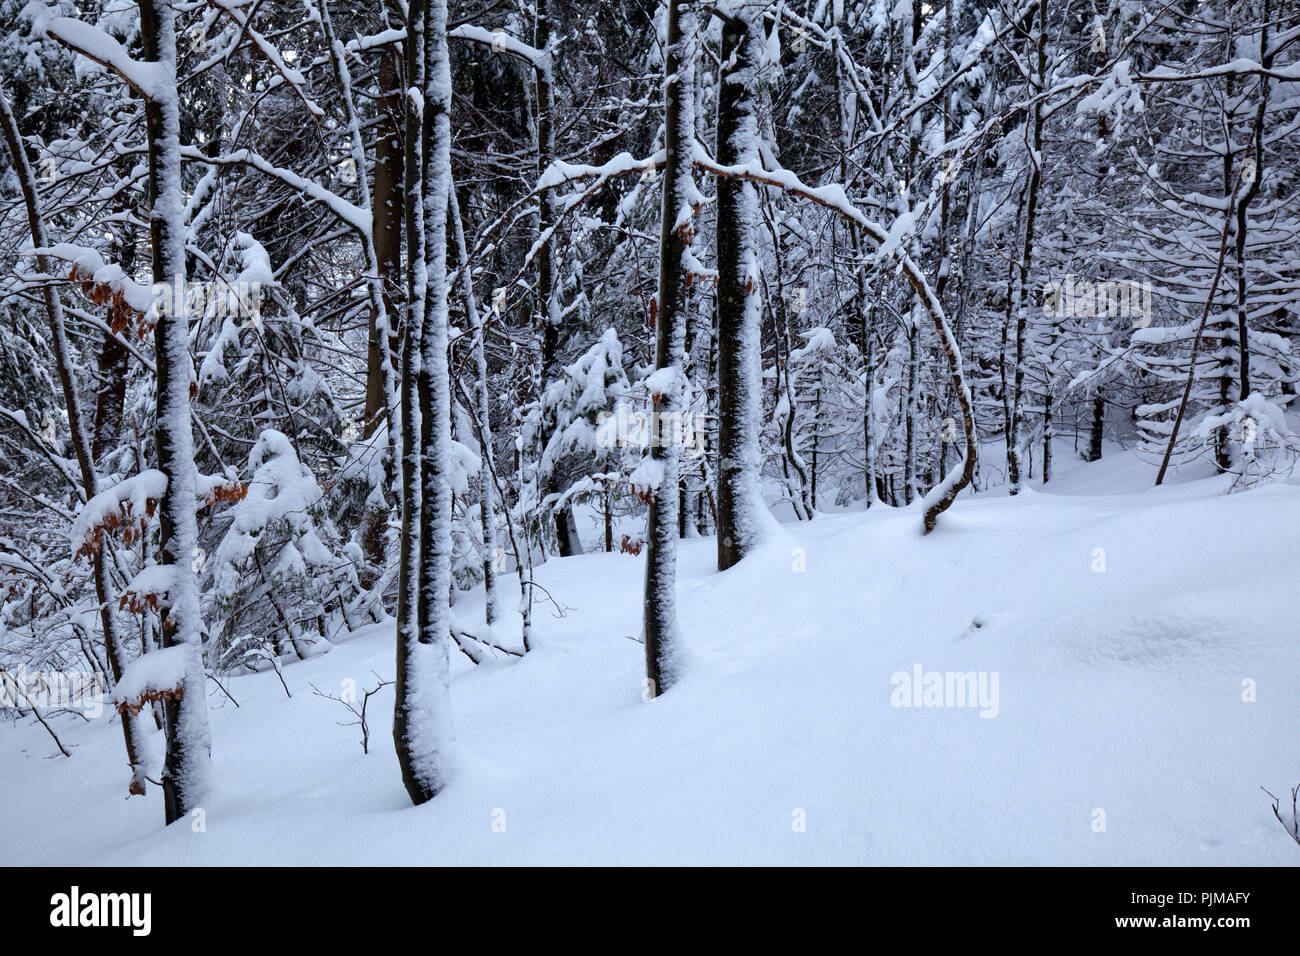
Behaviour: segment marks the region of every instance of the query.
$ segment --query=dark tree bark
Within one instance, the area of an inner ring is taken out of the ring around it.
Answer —
[[[865,494],[865,506],[869,508],[879,500],[874,474],[873,448],[874,440],[873,408],[874,352],[874,309],[869,306],[862,238],[855,223],[847,226],[854,267],[855,296],[852,302],[852,309],[857,318],[856,329],[859,350],[863,360],[865,386],[862,415],[862,430],[864,446],[863,471]],[[847,190],[849,183],[849,167],[848,160],[853,134],[845,101],[847,92],[844,88],[843,65],[840,58],[840,32],[838,28],[831,36],[831,55],[834,62],[833,89],[836,101],[839,136],[839,179]],[[840,12],[837,7],[833,7],[833,16]]]
[[[1029,121],[1031,133],[1030,173],[1025,196],[1025,231],[1021,257],[1018,264],[1019,280],[1016,292],[1016,303],[1013,382],[1010,406],[1010,424],[1007,441],[1007,458],[1009,493],[1018,494],[1021,479],[1020,442],[1024,373],[1023,357],[1028,315],[1028,286],[1035,235],[1036,212],[1042,176],[1042,135],[1044,118],[1041,100],[1035,100],[1030,109]],[[1041,92],[1046,82],[1046,47],[1048,0],[1039,0],[1033,37],[1035,61],[1032,83],[1034,94]]]
[[[372,234],[381,283],[381,300],[389,329],[388,342],[380,329],[380,309],[371,307],[368,324],[366,390],[363,436],[369,438],[388,416],[388,374],[400,361],[400,333],[397,327],[400,313],[402,221],[402,181],[404,173],[404,149],[401,130],[403,111],[397,60],[400,54],[395,48],[381,51],[377,75],[381,93],[378,104],[380,123],[376,138],[373,179]],[[368,509],[358,534],[370,568],[382,569],[385,562],[385,528],[390,508],[386,505]],[[371,574],[361,580],[364,586],[372,586],[375,577]],[[394,449],[397,436],[389,435],[389,447]]]
[[[380,92],[378,107],[380,121],[376,136],[373,178],[372,232],[382,285],[382,300],[391,322],[395,327],[401,288],[402,192],[404,161],[401,124],[403,115],[397,49],[385,49],[380,53],[377,75]],[[364,436],[369,437],[383,419],[387,401],[383,350],[388,347],[390,356],[399,351],[398,329],[392,328],[389,342],[383,342],[377,325],[378,313],[372,308],[369,318]]]
[[[473,413],[481,451],[479,476],[480,522],[483,550],[482,564],[485,589],[485,621],[490,627],[499,619],[499,597],[495,565],[498,547],[494,452],[491,424],[485,323],[474,292],[473,278],[458,197],[453,183],[449,191],[449,213],[456,245],[466,309],[474,337],[473,348],[476,379],[473,394]]]
[[[1090,462],[1102,459],[1102,446],[1105,417],[1105,400],[1100,397],[1094,397],[1092,405],[1092,419],[1091,423],[1089,447],[1086,460]]]
[[[71,357],[65,331],[62,307],[55,285],[47,283],[43,288],[44,304],[51,335],[51,345],[68,416],[68,421],[86,501],[97,493],[98,480],[95,465],[96,457],[85,431],[84,419],[71,368]],[[34,176],[22,142],[20,131],[8,100],[0,90],[0,125],[23,195],[33,244],[38,248],[48,247],[49,243],[36,191]],[[94,556],[94,579],[107,657],[114,682],[119,681],[126,664],[125,634],[116,616],[104,551],[102,547]],[[137,714],[124,713],[121,720],[128,762],[132,772],[128,793],[145,794],[146,786],[142,729]],[[104,371],[104,355],[111,341],[125,355],[125,348],[112,336],[106,336],[99,367]],[[55,271],[46,256],[38,255],[38,266],[43,273],[54,275]],[[117,377],[125,388],[124,356]],[[97,408],[95,437],[101,434],[99,417],[100,404]],[[119,388],[117,417],[120,423],[122,392]],[[101,382],[101,399],[105,393]]]
[[[670,424],[685,409],[686,382],[682,358],[686,329],[686,276],[682,257],[691,240],[694,193],[691,153],[694,136],[694,66],[688,59],[685,37],[692,32],[693,16],[682,12],[687,0],[669,0],[665,72],[665,163],[662,182],[659,285],[656,330],[654,415],[669,422],[668,428],[656,421],[650,434],[659,436],[680,434]],[[678,639],[676,609],[676,543],[679,532],[679,447],[663,440],[652,443],[650,456],[662,466],[661,477],[650,502],[644,594],[644,631],[649,692],[653,697],[668,690],[677,676]]]
[[[97,366],[96,398],[92,436],[91,457],[96,464],[117,442],[121,436],[129,353],[125,344],[115,335],[105,334],[99,352]],[[135,247],[133,230],[128,227],[125,238],[117,244],[117,260],[125,275],[131,275],[134,267]],[[115,299],[110,306],[109,324],[111,328],[126,327],[130,311],[125,302]]]
[[[543,389],[563,373],[558,361],[562,318],[554,236],[549,236],[539,248],[536,257],[538,271],[537,292],[541,314],[540,344],[541,348],[541,380]],[[536,82],[535,118],[539,177],[555,160],[555,96],[551,63],[549,59],[535,70]],[[554,511],[554,519],[557,544],[561,557],[583,553],[572,509],[566,505]],[[534,47],[546,53],[549,49],[553,30],[549,0],[537,0],[535,7]],[[539,198],[538,229],[540,238],[554,229],[559,219],[555,188],[543,189]],[[545,486],[548,494],[558,494],[565,490],[558,476],[552,475]]]
[[[450,381],[447,357],[447,223],[450,200],[450,109],[451,83],[446,24],[447,0],[411,0],[408,13],[407,68],[411,94],[407,107],[405,205],[408,249],[408,313],[402,364],[403,441],[402,446],[403,505],[395,693],[394,738],[403,781],[414,804],[430,801],[446,784],[451,715],[448,682],[450,635]]]
[[[403,781],[414,803],[424,802],[432,795],[418,771],[417,711],[416,690],[412,685],[417,678],[420,636],[419,619],[419,586],[420,568],[419,537],[421,498],[420,475],[420,450],[419,354],[426,288],[423,210],[420,206],[422,153],[426,147],[421,104],[410,96],[405,103],[404,219],[407,245],[407,310],[402,340],[400,392],[401,418],[400,466],[401,484],[401,525],[399,552],[394,724],[393,735]],[[409,0],[405,56],[408,84],[418,90],[424,89],[424,43],[429,0]]]
[[[1051,480],[1053,425],[1053,412],[1052,397],[1050,389],[1051,383],[1049,370],[1044,399],[1043,426],[1043,446],[1042,479],[1044,485]]]
[[[1252,173],[1236,209],[1237,221],[1235,243],[1236,299],[1240,400],[1244,402],[1251,392],[1250,336],[1248,323],[1246,252],[1248,228],[1248,207],[1259,191],[1263,172],[1264,128],[1269,99],[1269,75],[1264,71],[1259,77],[1259,101],[1253,131],[1252,156],[1249,160]],[[1264,0],[1261,23],[1260,48],[1263,53],[1261,65],[1265,71],[1272,69],[1275,51],[1269,48],[1269,25],[1271,18],[1271,0]]]
[[[762,502],[759,486],[760,343],[759,280],[754,237],[757,203],[754,185],[739,177],[720,177],[717,186],[718,330],[717,336],[719,443],[717,514],[718,570],[727,570],[745,557],[757,545]],[[717,140],[718,162],[725,166],[758,162],[757,101],[757,76],[764,40],[760,18],[746,8],[743,15],[724,19],[721,58],[726,67],[720,81]]]

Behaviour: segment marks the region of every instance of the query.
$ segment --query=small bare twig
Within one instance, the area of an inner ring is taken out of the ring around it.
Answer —
[[[343,704],[356,719],[348,722],[339,722],[338,726],[360,726],[362,733],[362,745],[364,754],[368,754],[369,731],[367,717],[367,709],[369,698],[385,687],[391,685],[394,681],[385,681],[376,673],[372,670],[372,674],[379,680],[379,684],[373,688],[364,690],[359,706],[355,699],[349,700],[341,696],[324,693],[313,684],[308,683],[312,688],[314,695]]]
[[[1261,789],[1273,800],[1272,809],[1275,817],[1293,839],[1300,845],[1300,815],[1297,811],[1297,805],[1300,800],[1300,784],[1291,789],[1292,805],[1292,821],[1289,827],[1280,814],[1281,800],[1261,785]]]
[[[56,744],[63,756],[67,757],[71,757],[71,752],[66,748],[53,729],[42,714],[37,706],[29,700],[28,705],[30,712],[35,718],[45,729]],[[20,715],[22,709],[18,707]]]
[[[207,677],[215,683],[216,685],[237,708],[240,706],[236,700],[217,678],[214,674],[208,672]]]

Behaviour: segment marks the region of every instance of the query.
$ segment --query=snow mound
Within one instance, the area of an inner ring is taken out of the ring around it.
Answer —
[[[1120,493],[1074,477],[1050,493],[964,495],[934,535],[920,536],[918,508],[820,515],[812,523],[786,524],[741,565],[718,575],[712,539],[682,541],[678,605],[691,666],[669,695],[643,701],[644,648],[637,642],[644,557],[598,553],[547,562],[537,574],[555,604],[536,618],[535,649],[524,658],[453,662],[456,739],[453,783],[433,801],[413,809],[402,787],[390,737],[391,690],[372,695],[370,754],[339,703],[309,692],[358,693],[392,677],[393,627],[381,624],[359,631],[328,655],[283,668],[291,700],[270,672],[222,681],[239,707],[210,685],[216,781],[205,833],[162,827],[158,797],[126,801],[121,737],[108,719],[58,725],[75,756],[54,761],[43,729],[28,722],[0,729],[0,841],[7,863],[222,864],[680,863],[685,864],[1295,864],[1297,849],[1259,788],[1286,794],[1300,779],[1292,741],[1300,708],[1300,658],[1294,651],[1295,527],[1300,526],[1300,487],[1282,484],[1228,496],[1214,479],[1151,489]],[[1134,466],[1114,463],[1099,471],[1126,488]],[[468,627],[481,620],[481,605],[466,599],[455,610]],[[512,643],[517,623],[510,617],[495,627],[498,640]]]

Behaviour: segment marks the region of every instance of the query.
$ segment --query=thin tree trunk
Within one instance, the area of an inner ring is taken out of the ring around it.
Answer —
[[[402,173],[395,130],[381,131],[377,139],[373,198],[367,167],[361,120],[352,89],[352,79],[345,49],[334,30],[328,0],[319,0],[319,20],[336,81],[349,134],[350,161],[353,165],[360,209],[370,223],[369,230],[358,228],[370,307],[368,338],[364,437],[370,437],[382,421],[388,425],[386,436],[386,471],[389,475],[396,442],[393,411],[397,401],[397,384],[392,362],[392,291],[400,257],[400,236],[396,219],[398,178]],[[387,522],[387,501],[369,506],[359,538],[372,567],[382,568],[384,561],[384,527]],[[379,78],[381,86],[380,109],[395,108],[397,79],[389,51],[382,51]]]
[[[369,317],[364,437],[368,438],[385,416],[388,398],[389,378],[392,374],[392,356],[397,349],[397,329],[392,327],[394,318],[398,315],[397,299],[401,287],[402,187],[404,159],[400,125],[403,113],[399,71],[397,67],[398,49],[386,48],[380,54],[377,76],[380,92],[378,103],[380,123],[376,136],[373,179],[372,232],[381,283],[381,299],[385,316],[389,317],[387,342],[379,326],[380,312],[372,306]]]
[[[538,271],[537,294],[541,309],[541,380],[543,389],[562,374],[558,359],[562,314],[558,284],[555,237],[549,234],[555,227],[559,218],[555,187],[540,191],[538,220],[539,237],[546,236],[536,254]],[[555,159],[555,108],[552,60],[547,56],[536,68],[536,129],[539,178]],[[583,553],[571,507],[563,504],[553,515],[559,555],[568,556]],[[550,0],[535,0],[534,46],[545,53],[550,47],[552,31]],[[546,483],[547,494],[559,494],[564,490],[557,476],[552,475]]]
[[[761,457],[758,445],[761,386],[759,267],[755,246],[756,190],[752,183],[736,177],[720,177],[717,186],[718,328],[719,452],[717,511],[718,568],[725,571],[743,559],[758,544],[763,503],[760,488]],[[758,11],[745,6],[723,22],[721,59],[725,66],[720,82],[717,142],[718,163],[727,166],[756,163],[759,157],[757,119],[757,75],[765,41]]]
[[[1050,389],[1050,376],[1044,397],[1042,483],[1047,484],[1051,477],[1052,453],[1051,443],[1053,436],[1053,414],[1052,397]]]
[[[423,210],[426,286],[420,344],[421,479],[418,671],[412,676],[410,660],[407,671],[417,697],[413,710],[418,714],[411,772],[406,781],[414,803],[421,803],[435,795],[447,784],[452,719],[449,686],[451,611],[451,529],[453,505],[451,483],[451,413],[448,345],[447,230],[451,183],[451,76],[447,38],[447,0],[432,0],[428,8],[425,36],[425,85],[422,133],[426,146],[422,151],[419,195]]]
[[[1203,335],[1223,271],[1240,182],[1237,188],[1232,190],[1229,196],[1229,207],[1226,213],[1222,230],[1216,268],[1189,356],[1188,373],[1183,393],[1170,432],[1169,438],[1155,482],[1156,487],[1162,484],[1167,471],[1188,404],[1195,377],[1196,363]]]
[[[1264,72],[1259,77],[1260,97],[1253,129],[1253,174],[1238,205],[1235,253],[1236,262],[1237,296],[1236,303],[1240,384],[1239,399],[1245,402],[1251,391],[1251,371],[1247,295],[1246,251],[1248,227],[1248,207],[1259,191],[1263,173],[1264,128],[1269,99],[1269,79],[1267,71],[1272,69],[1274,54],[1269,48],[1269,24],[1271,17],[1271,0],[1263,0],[1263,14],[1261,22],[1260,47]]]
[[[166,491],[158,509],[160,532],[159,562],[171,569],[168,593],[159,608],[163,648],[184,647],[191,651],[180,692],[168,699],[163,709],[167,749],[162,780],[167,824],[182,818],[198,807],[208,791],[210,772],[210,745],[202,652],[202,625],[197,577],[193,567],[197,546],[196,494],[197,474],[191,421],[189,332],[184,303],[185,262],[180,145],[180,114],[176,78],[175,6],[173,0],[139,0],[144,56],[155,68],[157,94],[146,102],[151,210],[152,272],[156,289],[166,287],[155,328],[156,396],[156,449],[159,470],[167,477]]]
[[[449,214],[452,221],[465,303],[473,334],[473,351],[476,376],[473,407],[481,450],[479,478],[480,498],[480,523],[483,546],[483,566],[485,590],[485,621],[491,627],[500,616],[499,600],[495,564],[499,548],[496,524],[496,503],[490,407],[485,325],[474,291],[465,235],[457,194],[454,185],[449,191]]]
[[[669,0],[665,68],[665,158],[661,206],[660,261],[656,341],[652,435],[679,434],[670,424],[686,407],[687,384],[682,365],[686,326],[686,298],[683,256],[691,240],[696,190],[692,177],[692,152],[694,140],[694,72],[685,41],[693,32],[694,15],[682,10],[688,0]],[[680,652],[676,609],[676,542],[679,531],[678,448],[676,441],[653,441],[649,454],[662,468],[649,508],[644,599],[644,632],[649,693],[654,697],[668,690],[678,676]],[[667,429],[660,424],[665,415],[670,425]]]
[[[915,432],[915,425],[917,414],[917,397],[919,363],[918,342],[919,329],[915,306],[908,313],[907,342],[908,346],[907,377],[904,401],[904,503],[910,505],[916,495]]]
[[[61,302],[56,288],[51,282],[43,286],[44,304],[51,335],[50,341],[65,402],[74,451],[79,466],[83,496],[87,501],[97,493],[98,481],[95,466],[96,456],[88,437],[74,379]],[[18,126],[7,97],[0,90],[0,124],[25,203],[33,245],[39,249],[49,245],[32,169],[25,151]],[[126,662],[125,635],[115,614],[105,554],[102,548],[94,554],[94,579],[107,657],[114,682],[119,681]],[[146,787],[143,734],[138,715],[125,712],[120,716],[131,777],[127,792],[144,795]],[[116,363],[106,369],[104,356],[108,354],[110,341],[125,355],[125,348],[111,335],[106,335],[100,361],[101,372],[108,373]],[[37,255],[38,267],[43,274],[52,275],[55,271],[46,255]],[[101,390],[97,412],[111,407],[111,400]],[[120,424],[122,390],[118,388],[118,420]],[[97,413],[96,438],[102,433]],[[118,375],[123,388],[126,376],[119,370]]]
[[[769,301],[774,333],[775,383],[779,397],[784,394],[786,406],[785,422],[782,429],[783,447],[782,463],[784,475],[791,493],[791,504],[799,520],[811,520],[813,516],[812,503],[809,494],[808,475],[797,452],[795,423],[798,411],[795,390],[791,378],[792,370],[790,360],[791,344],[789,322],[782,276],[782,261],[779,232],[774,216],[765,208],[763,220],[773,244],[774,267],[777,289],[776,295],[772,297],[763,276],[763,289]],[[815,494],[815,477],[812,483]]]
[[[847,224],[852,255],[856,295],[853,301],[853,308],[857,318],[857,330],[864,371],[864,394],[862,415],[864,448],[863,469],[866,509],[879,500],[874,478],[873,443],[873,413],[872,409],[874,368],[873,341],[874,311],[868,307],[866,278],[861,235],[855,223]],[[836,29],[831,35],[831,54],[834,62],[833,91],[836,99],[839,134],[839,163],[840,181],[847,191],[850,185],[848,165],[848,157],[854,131],[850,127],[846,97],[843,89],[842,64],[840,57],[839,4],[832,6]]]
[[[129,351],[117,335],[105,333],[98,358],[98,376],[91,443],[91,460],[97,464],[120,438],[125,400]],[[134,228],[127,225],[125,236],[117,244],[117,263],[128,277],[133,273],[135,254]],[[109,323],[111,328],[126,327],[130,310],[125,302],[115,299],[110,306]]]
[[[1093,401],[1089,448],[1086,460],[1090,462],[1102,459],[1102,447],[1105,418],[1105,400],[1100,397],[1094,397]]]
[[[1020,489],[1020,436],[1024,374],[1024,349],[1028,317],[1028,286],[1034,242],[1035,223],[1039,189],[1042,181],[1042,135],[1044,120],[1041,101],[1035,99],[1030,108],[1029,124],[1031,133],[1030,172],[1026,193],[1025,230],[1022,252],[1019,263],[1019,281],[1017,285],[1015,310],[1016,314],[1013,379],[1007,452],[1009,493],[1014,496]],[[1041,92],[1045,85],[1048,0],[1039,0],[1033,38],[1036,60],[1031,79],[1031,94],[1035,95]]]
[[[409,0],[407,21],[406,56],[408,91],[406,100],[404,212],[407,247],[407,313],[403,341],[400,395],[401,439],[402,516],[399,554],[395,696],[393,736],[403,782],[414,804],[430,800],[442,785],[440,756],[431,745],[437,728],[432,727],[424,695],[430,675],[429,650],[422,642],[421,615],[422,440],[420,367],[422,356],[422,332],[428,283],[423,197],[425,166],[423,156],[430,149],[431,128],[426,119],[426,32],[429,25],[431,0]]]

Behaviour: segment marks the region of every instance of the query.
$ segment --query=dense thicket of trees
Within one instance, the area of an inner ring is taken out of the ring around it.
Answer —
[[[207,773],[205,698],[224,674],[328,652],[331,638],[367,622],[396,622],[396,741],[411,798],[429,800],[447,781],[449,653],[480,661],[529,651],[536,565],[590,547],[615,548],[614,519],[646,521],[645,636],[650,697],[669,690],[684,657],[674,609],[676,538],[716,532],[719,570],[745,559],[773,519],[810,520],[827,507],[917,507],[918,528],[934,531],[964,492],[1051,481],[1054,450],[1096,460],[1116,440],[1171,468],[1194,461],[1252,484],[1292,462],[1285,410],[1296,394],[1297,165],[1300,6],[1281,0],[1003,0],[612,0],[233,4],[163,0],[0,0],[0,70],[6,151],[0,157],[0,667],[107,672],[117,687],[133,793],[146,790],[142,735],[164,730],[167,820],[198,807]],[[457,611],[460,596],[486,589],[486,614]],[[518,580],[518,618],[500,591]]]

